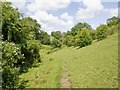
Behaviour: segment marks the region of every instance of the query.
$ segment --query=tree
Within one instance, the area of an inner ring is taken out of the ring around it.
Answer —
[[[2,52],[2,87],[3,89],[7,89],[7,90],[19,88],[19,89],[24,88],[25,88],[26,84],[25,82],[20,80],[19,76],[20,72],[19,74],[19,69],[21,65],[22,62],[24,62],[24,56],[21,52],[20,46],[13,43],[7,42],[3,42],[2,47],[3,45]]]
[[[60,40],[56,39],[53,39],[51,43],[51,46],[54,48],[60,48],[62,44]]]
[[[62,33],[59,31],[55,31],[51,32],[51,34],[54,38],[59,40],[62,41]]]
[[[18,68],[14,68],[14,69],[8,66],[7,66],[5,67],[4,68],[2,72],[2,89],[7,90],[13,90],[20,89],[24,89],[26,85],[26,81],[27,83],[28,81],[20,79],[22,80],[20,80],[19,76],[19,72]]]
[[[19,24],[19,20],[21,16],[21,15],[18,11],[18,10],[11,7],[12,4],[9,2],[2,2],[2,40],[4,41],[8,40],[6,41],[12,41],[16,43],[20,43],[20,42],[24,41],[22,37],[23,34],[21,28],[22,27],[20,23]]]
[[[28,40],[26,43],[26,44],[21,45],[21,52],[24,56],[24,62],[18,64],[22,65],[21,66],[20,69],[20,73],[28,71],[28,68],[32,68],[30,67],[38,65],[36,64],[40,62],[41,62],[40,57],[39,51],[41,44],[38,40]]]
[[[117,31],[118,31],[119,21],[120,20],[119,17],[115,17],[114,15],[114,17],[107,19],[108,32],[108,35],[111,35]]]
[[[92,30],[91,29],[90,34],[93,40],[95,40],[97,38],[97,34],[96,30]]]
[[[2,79],[2,88],[6,90],[7,88],[8,90],[15,89],[21,89],[25,88],[25,86],[26,82],[18,77],[23,72],[20,72],[21,70],[24,71],[25,69],[20,67],[26,67],[27,70],[29,67],[28,65],[32,66],[35,65],[35,62],[40,62],[39,48],[36,42],[35,42],[38,37],[40,26],[37,22],[37,21],[29,17],[24,17],[26,18],[21,17],[22,15],[17,9],[13,8],[11,3],[9,2],[2,2],[2,41],[3,45],[2,50]],[[30,44],[29,42],[30,39]]]
[[[68,46],[68,47],[73,46],[74,46],[74,42],[75,40],[73,36],[71,35],[67,35],[64,40],[64,44]]]
[[[107,38],[107,25],[100,25],[97,29],[97,40],[99,41],[104,39]]]
[[[119,21],[119,18],[114,16],[111,18],[107,19],[107,25],[110,26],[117,25]]]
[[[40,30],[39,36],[39,40],[40,40],[42,44],[46,45],[50,45],[50,37],[47,32]]]
[[[91,38],[89,30],[83,30],[79,32],[76,37],[75,45],[81,47],[83,47],[91,44],[92,42],[92,36]]]
[[[23,18],[21,21],[20,19],[21,26],[22,24],[22,29],[24,33],[24,38],[28,40],[39,39],[39,36],[41,25],[39,24],[38,23],[35,19],[33,19],[30,17],[27,17]]]
[[[16,64],[18,64],[18,62],[23,60],[23,57],[20,50],[20,46],[19,48],[17,44],[16,46],[15,43],[21,43],[23,40],[22,35],[23,35],[21,31],[21,26],[19,22],[19,19],[21,15],[17,10],[17,9],[12,8],[11,5],[13,5],[9,2],[2,2],[2,39],[3,41],[7,41],[8,42],[3,42],[2,53],[2,88],[4,89],[8,89],[8,90],[17,88],[22,89],[25,87],[25,83],[23,80],[21,83],[19,76],[19,70]],[[8,43],[10,42],[15,42],[13,43]]]
[[[83,29],[86,29],[91,30],[92,29],[90,25],[84,22],[85,23],[80,23],[82,22],[79,23],[76,25],[71,29],[71,33],[73,36],[77,35],[77,33]]]

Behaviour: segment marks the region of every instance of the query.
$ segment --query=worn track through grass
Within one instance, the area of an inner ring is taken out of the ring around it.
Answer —
[[[67,64],[65,63],[68,63],[64,61],[62,67],[62,72],[63,70],[61,77],[61,82],[60,80],[61,84],[61,88],[70,88],[70,83],[68,71]]]

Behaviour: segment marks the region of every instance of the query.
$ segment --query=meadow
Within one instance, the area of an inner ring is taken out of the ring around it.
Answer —
[[[44,46],[44,48],[40,49],[41,54],[40,52],[42,63],[37,67],[32,67],[27,73],[23,73],[20,77],[25,79],[28,80],[29,80],[28,85],[27,87],[38,88],[59,88],[62,86],[61,79],[61,75],[62,77],[63,73],[67,73],[68,82],[70,83],[70,87],[75,88],[117,88],[118,86],[118,34],[116,33],[103,40],[98,42],[97,41],[93,42],[93,44],[82,48],[74,47],[62,47],[62,49],[59,49],[50,53],[51,49],[49,46]]]
[[[2,56],[0,72],[2,75],[0,79],[2,79],[0,87],[6,90],[16,89],[21,90],[28,88],[117,88],[118,86],[118,35],[117,33],[119,29],[119,17],[113,16],[103,19],[107,21],[102,24],[98,25],[93,28],[94,22],[97,23],[95,19],[91,23],[91,25],[86,22],[79,20],[73,20],[68,17],[67,13],[62,13],[58,16],[63,22],[56,23],[57,19],[58,19],[56,15],[54,19],[52,14],[52,13],[43,12],[43,14],[41,13],[38,18],[32,17],[27,13],[31,13],[26,9],[24,13],[18,8],[14,6],[13,2],[4,2],[0,1],[2,9],[2,15],[1,13],[2,21],[2,28],[0,32],[2,32],[2,46],[0,55]],[[99,17],[95,16],[99,19],[103,17]],[[28,5],[27,1],[25,5]],[[53,7],[53,4],[49,5]],[[43,18],[40,16],[44,15]],[[53,26],[58,25],[59,27]],[[52,22],[51,18],[55,20],[53,20]],[[69,22],[71,23],[69,27]],[[45,28],[43,27],[45,23]],[[48,32],[48,27],[50,30]],[[46,17],[50,15],[50,17]],[[50,20],[51,24],[49,24]],[[65,20],[66,24],[64,22]],[[50,29],[49,26],[50,25]]]

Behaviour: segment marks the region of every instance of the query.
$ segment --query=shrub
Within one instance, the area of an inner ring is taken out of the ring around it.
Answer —
[[[94,40],[98,37],[97,36],[96,30],[92,30],[91,29],[90,34],[93,40]]]
[[[3,42],[2,45],[3,46],[2,49],[2,57],[3,61],[2,59],[2,65],[3,67],[8,66],[13,67],[11,68],[16,67],[20,67],[20,65],[23,61],[24,63],[24,56],[25,55],[21,54],[21,51],[20,46],[11,42]]]
[[[40,40],[42,44],[46,45],[50,45],[50,35],[48,35],[48,33],[44,31],[40,30],[40,32],[38,36],[39,36],[38,40]]]
[[[20,81],[19,74],[19,69],[17,68],[12,68],[9,66],[7,66],[3,68],[2,73],[2,88],[6,90],[6,89],[9,90],[20,89],[24,89],[27,84],[27,81],[21,79]]]
[[[107,31],[108,35],[111,35],[118,31],[118,25],[114,26],[109,27]]]
[[[53,39],[51,43],[51,46],[54,48],[60,48],[62,44],[60,40],[54,39]]]
[[[97,29],[97,40],[99,41],[104,39],[107,38],[107,26],[105,25],[100,25]]]
[[[23,64],[22,65],[21,70],[22,72],[26,72],[27,69],[31,67],[36,65],[36,64],[40,62],[40,57],[39,50],[41,45],[39,41],[35,40],[29,40],[27,43],[22,45],[21,50],[22,54],[24,54],[25,59]]]
[[[59,31],[53,31],[52,33],[51,31],[51,36],[55,37],[54,38],[59,40],[62,41],[62,33]]]
[[[16,88],[23,88],[25,87],[25,83],[23,80],[21,84],[21,82],[19,76],[20,72],[19,74],[19,69],[21,64],[24,60],[24,56],[25,55],[21,54],[20,46],[15,44],[11,42],[12,43],[8,42],[3,42],[2,53],[2,88],[4,89],[8,89],[8,90]]]
[[[76,37],[76,41],[75,42],[76,46],[83,47],[91,44],[92,43],[92,39],[88,30],[83,30],[81,31],[80,31]]]
[[[64,44],[68,46],[68,47],[73,46],[74,46],[74,40],[75,42],[74,37],[75,36],[68,35],[65,37]]]

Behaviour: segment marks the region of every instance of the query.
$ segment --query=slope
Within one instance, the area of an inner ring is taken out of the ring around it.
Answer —
[[[67,82],[70,84],[67,86],[74,88],[98,88],[108,88],[117,87],[118,85],[118,36],[119,35],[115,34],[99,42],[94,42],[92,45],[85,47],[78,49],[80,48],[69,47],[65,47],[53,53],[47,54],[46,53],[50,50],[46,49],[42,49],[41,52],[42,60],[43,62],[39,67],[30,69],[30,71],[20,76],[31,81],[29,83],[30,86],[29,87],[39,88],[43,87],[48,88],[56,88],[64,86],[62,84],[61,77],[63,77],[64,73],[67,73]],[[65,65],[65,67],[63,70],[63,65]],[[36,76],[36,72],[38,77],[34,77]]]

